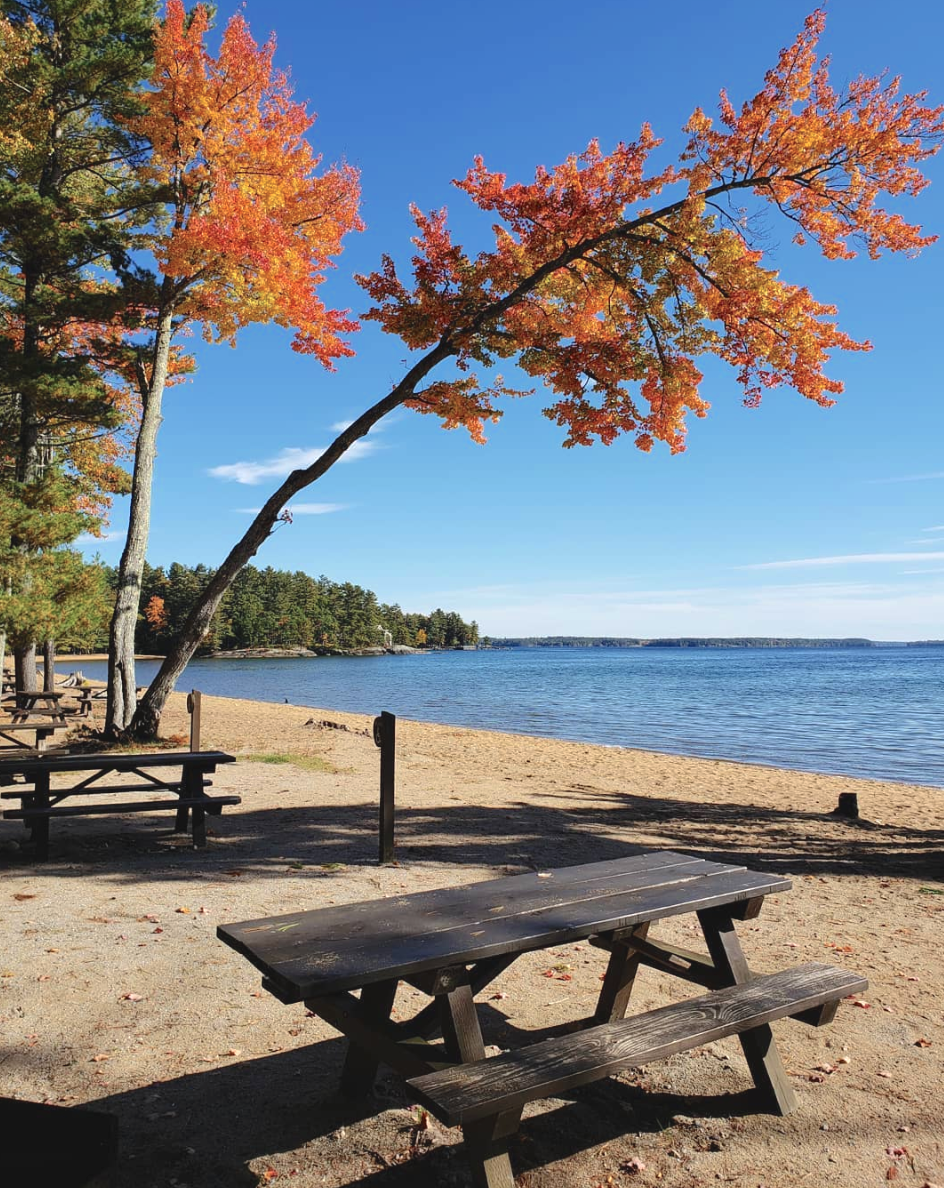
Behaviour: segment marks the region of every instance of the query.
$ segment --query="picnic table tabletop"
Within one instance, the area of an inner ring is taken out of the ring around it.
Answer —
[[[124,752],[102,753],[62,754],[46,756],[13,757],[0,759],[0,775],[21,774],[27,777],[42,773],[50,774],[89,771],[133,771],[142,767],[187,766],[193,768],[210,769],[218,764],[235,762],[235,756],[219,751],[183,752],[162,751],[153,753],[130,753]]]
[[[790,889],[790,881],[782,877],[665,850],[602,862],[501,878],[467,885],[293,913],[220,926],[216,935],[263,971],[266,988],[286,1004],[453,966],[465,965],[506,954],[514,955],[630,928],[639,923],[762,897]]]

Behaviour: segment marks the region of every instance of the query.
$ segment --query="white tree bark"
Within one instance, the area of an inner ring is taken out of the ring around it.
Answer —
[[[107,701],[105,731],[111,736],[121,735],[130,723],[136,711],[135,633],[140,601],[142,576],[148,544],[157,435],[162,419],[162,399],[167,380],[173,332],[173,309],[168,302],[161,312],[154,343],[150,375],[141,375],[142,417],[136,445],[127,536],[119,567],[117,596],[110,628]]]

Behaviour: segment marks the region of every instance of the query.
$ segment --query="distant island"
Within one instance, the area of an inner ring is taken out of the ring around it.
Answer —
[[[486,637],[480,646],[499,648],[561,647],[610,648],[721,648],[739,647],[762,648],[848,648],[905,646],[909,647],[944,646],[944,640],[902,641],[876,641],[864,638],[701,637],[676,637],[649,639],[621,637],[550,636],[546,637]]]

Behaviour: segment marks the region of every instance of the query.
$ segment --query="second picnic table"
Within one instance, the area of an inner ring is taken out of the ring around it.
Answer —
[[[193,844],[202,848],[206,843],[206,813],[218,814],[224,805],[240,804],[240,796],[208,796],[204,790],[209,782],[206,778],[220,764],[235,762],[234,756],[218,751],[190,752],[163,752],[147,754],[111,753],[63,755],[0,759],[0,783],[11,784],[15,776],[25,782],[1,793],[0,799],[21,799],[21,808],[4,810],[3,818],[22,819],[32,832],[37,858],[48,858],[49,819],[53,817],[109,813],[175,811],[175,832],[185,832],[192,813]],[[173,792],[174,799],[115,802],[115,793]],[[62,804],[68,798],[102,795],[110,798],[104,803]],[[137,778],[137,782],[116,784],[101,782],[112,772]],[[85,775],[74,784],[53,787],[51,776]]]
[[[324,908],[220,926],[218,936],[263,971],[263,986],[284,1003],[301,1002],[350,1039],[341,1088],[354,1097],[369,1092],[381,1060],[403,1075],[412,1096],[448,1125],[462,1125],[475,1183],[486,1188],[513,1188],[508,1148],[526,1103],[737,1033],[764,1105],[778,1113],[790,1113],[796,1103],[768,1023],[789,1016],[815,1026],[831,1021],[840,1000],[867,987],[864,978],[813,962],[759,978],[751,975],[735,930],[735,920],[755,918],[766,895],[788,890],[791,882],[779,876],[664,851],[444,889]],[[574,1023],[575,1031],[487,1059],[473,997],[524,954],[585,939],[610,953],[594,1015]],[[624,1019],[638,968],[644,964],[709,989],[710,993]],[[703,955],[657,941],[648,935],[653,921],[695,912],[708,950]],[[400,979],[434,999],[408,1022],[394,1023],[390,1017]]]

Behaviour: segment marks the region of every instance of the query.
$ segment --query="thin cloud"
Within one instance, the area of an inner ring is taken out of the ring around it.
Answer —
[[[944,471],[939,471],[912,475],[866,480],[869,484],[880,484],[910,482],[930,480],[937,480],[944,479]]]
[[[944,536],[937,536],[935,537],[927,537],[909,540],[904,542],[906,544],[923,546],[938,543],[944,541]]]
[[[745,570],[764,570],[839,565],[868,564],[884,564],[902,562],[936,560],[944,560],[944,552],[921,552],[919,553],[881,553],[846,555],[776,561],[739,566],[734,568]]]
[[[77,537],[73,543],[79,547],[94,546],[111,543],[124,539],[125,535],[124,531],[116,530],[104,534],[100,536],[96,536],[90,533],[84,533]]]
[[[928,533],[937,532],[941,531],[944,532],[944,524],[940,525],[933,526],[920,530],[924,533]]]
[[[346,509],[349,505],[330,503],[301,503],[287,506],[284,510],[293,515],[322,515]],[[238,512],[246,514],[258,514],[262,509],[258,507],[252,508],[242,508],[234,509]]]
[[[292,471],[309,467],[325,452],[324,448],[303,449],[296,447],[287,447],[271,458],[260,461],[241,461],[212,468],[207,472],[213,477],[246,485],[256,485],[267,479],[287,477]],[[352,445],[339,461],[350,462],[358,460],[370,454],[377,448],[374,443],[361,440]]]

